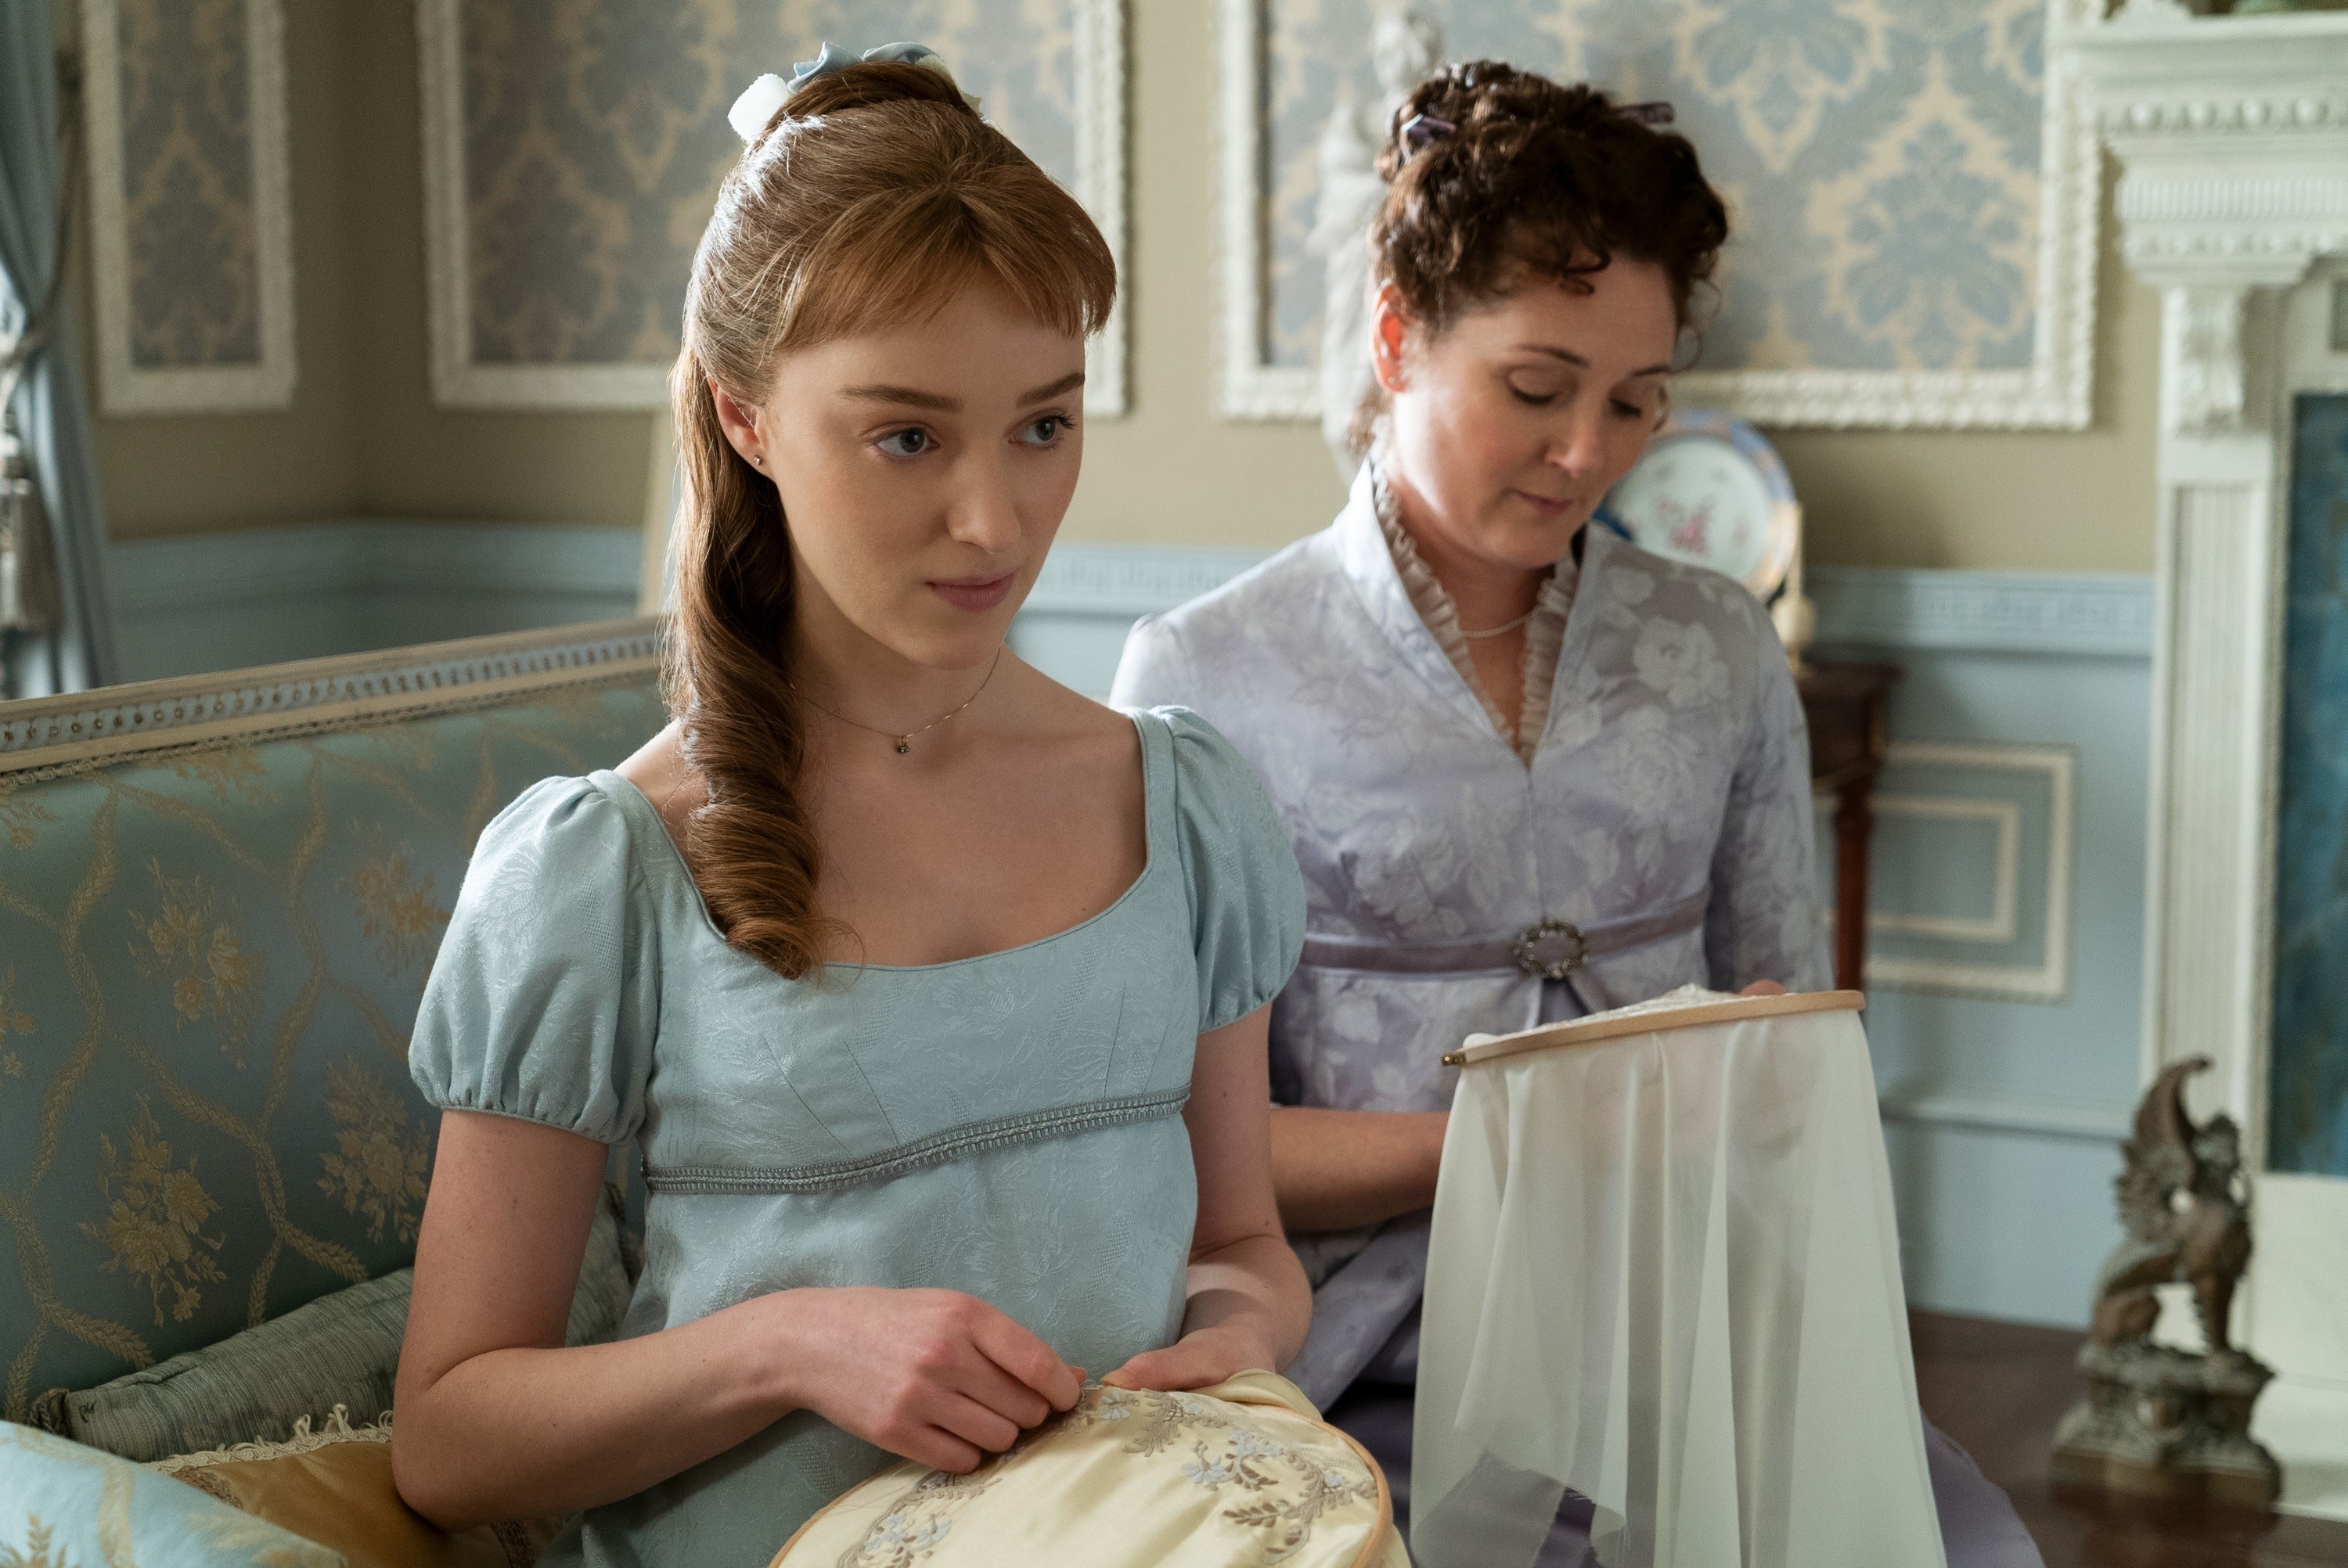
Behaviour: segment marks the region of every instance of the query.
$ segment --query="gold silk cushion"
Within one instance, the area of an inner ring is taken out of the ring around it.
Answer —
[[[448,1533],[405,1505],[393,1479],[389,1422],[351,1428],[338,1405],[324,1431],[312,1433],[305,1419],[295,1437],[284,1442],[252,1443],[158,1461],[149,1468],[193,1487],[242,1512],[342,1554],[350,1568],[523,1568],[534,1562],[565,1522],[552,1518],[502,1522]]]
[[[819,1511],[785,1545],[769,1568],[1407,1568],[1384,1475],[1356,1443],[1324,1421],[1295,1387],[1270,1372],[1253,1371],[1198,1392],[1166,1393],[1089,1386],[1072,1410],[1048,1421],[971,1474],[959,1476],[903,1461],[876,1475]]]

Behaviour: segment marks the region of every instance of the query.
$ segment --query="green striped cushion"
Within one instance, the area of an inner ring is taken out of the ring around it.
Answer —
[[[286,1440],[303,1417],[322,1430],[334,1406],[344,1405],[352,1424],[370,1423],[389,1409],[412,1284],[412,1268],[404,1268],[320,1298],[258,1327],[84,1391],[52,1390],[34,1403],[32,1423],[81,1443],[140,1463],[247,1442]],[[617,1333],[633,1289],[612,1204],[598,1205],[565,1335],[569,1345],[604,1342]]]

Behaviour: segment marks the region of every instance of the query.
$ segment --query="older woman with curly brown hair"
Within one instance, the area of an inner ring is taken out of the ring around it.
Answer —
[[[1354,425],[1365,460],[1338,519],[1220,589],[1134,630],[1115,688],[1118,703],[1184,702],[1214,722],[1265,778],[1305,875],[1309,912],[1302,964],[1272,1008],[1273,1177],[1282,1216],[1316,1286],[1314,1326],[1292,1375],[1381,1460],[1405,1505],[1428,1221],[1454,1078],[1439,1055],[1471,1032],[1500,1033],[1641,1000],[1691,982],[1723,989],[1822,989],[1830,972],[1813,888],[1812,814],[1804,717],[1785,656],[1760,603],[1727,578],[1657,558],[1587,522],[1664,418],[1699,292],[1711,279],[1729,221],[1689,142],[1648,123],[1661,115],[1491,61],[1440,69],[1396,111],[1379,166],[1389,190],[1371,231],[1375,389]],[[1926,1434],[1950,1562],[1975,1568],[2038,1563],[2009,1502],[1946,1438]],[[1574,1564],[1588,1552],[1589,1505],[1570,1496],[1540,1561]]]

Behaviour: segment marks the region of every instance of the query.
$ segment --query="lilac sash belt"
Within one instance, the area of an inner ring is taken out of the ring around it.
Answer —
[[[1308,936],[1303,946],[1302,964],[1324,968],[1426,976],[1454,976],[1515,970],[1543,979],[1562,980],[1582,967],[1588,958],[1623,951],[1702,926],[1710,893],[1707,886],[1658,912],[1581,927],[1560,920],[1544,918],[1515,936],[1436,943],[1393,943],[1360,938]]]

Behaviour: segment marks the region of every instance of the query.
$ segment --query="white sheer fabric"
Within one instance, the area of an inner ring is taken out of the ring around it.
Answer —
[[[1427,1271],[1414,1440],[1413,1551],[1422,1568],[1527,1568],[1568,1486],[1597,1504],[1593,1541],[1607,1568],[1939,1567],[1945,1562],[1921,1436],[1890,1187],[1866,1041],[1855,1010],[1785,1011],[1733,1001],[1692,1028],[1664,1013],[1637,1033],[1604,1034],[1644,1022],[1606,1013],[1494,1042],[1471,1036],[1444,1151]],[[1687,987],[1667,1001],[1718,1005],[1728,999]]]

